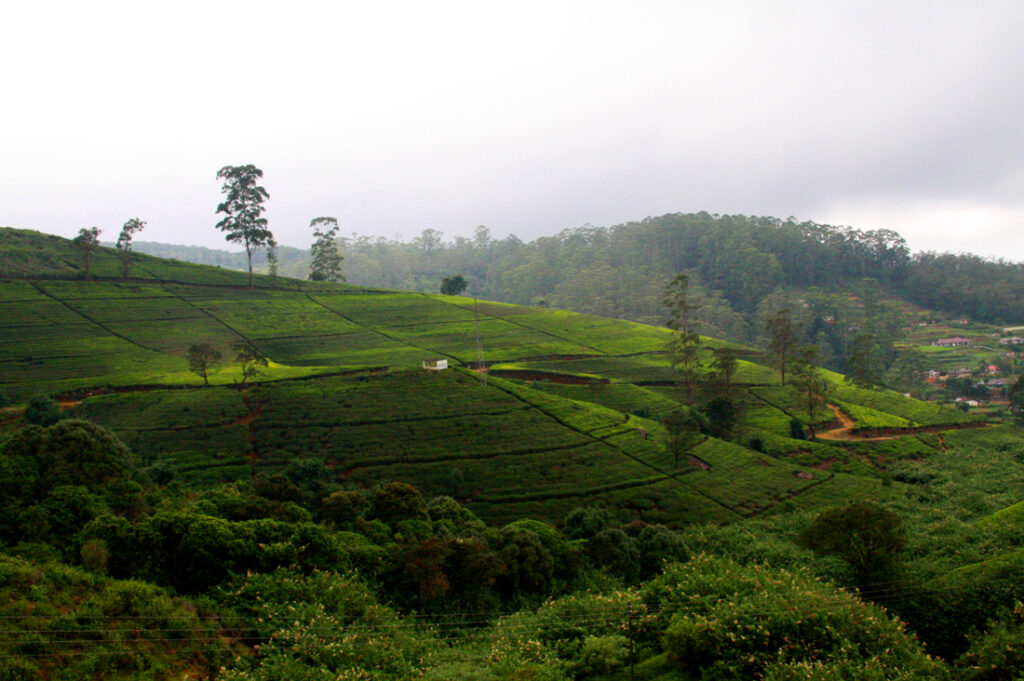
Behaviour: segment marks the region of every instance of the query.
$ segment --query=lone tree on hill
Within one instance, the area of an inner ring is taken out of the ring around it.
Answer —
[[[78,234],[72,241],[73,246],[82,254],[84,273],[85,278],[88,280],[90,275],[90,267],[92,255],[94,251],[99,244],[99,234],[102,232],[95,226],[88,229],[84,228],[80,229]]]
[[[224,213],[225,217],[215,226],[226,234],[226,240],[231,243],[243,244],[247,254],[250,290],[254,290],[252,263],[253,252],[261,247],[269,247],[273,242],[273,235],[267,227],[267,220],[261,216],[265,209],[263,202],[269,198],[268,192],[256,182],[264,175],[261,170],[250,164],[243,166],[225,166],[218,171],[217,178],[224,181],[222,192],[226,199],[218,205],[216,213]]]
[[[722,347],[713,349],[712,369],[715,376],[719,378],[722,382],[726,396],[730,396],[732,385],[732,380],[735,375],[738,368],[738,357],[736,349],[725,347]]]
[[[277,249],[278,243],[274,240],[272,238],[268,244],[267,257],[268,273],[270,277],[276,278],[278,274],[279,259],[277,253]]]
[[[221,353],[208,344],[202,343],[200,344],[194,344],[189,347],[188,352],[190,371],[200,376],[204,379],[204,385],[208,385],[208,373],[212,366],[220,361],[222,357]]]
[[[667,346],[673,370],[678,372],[685,387],[688,404],[692,404],[694,388],[699,379],[701,366],[700,358],[701,338],[697,332],[698,324],[694,317],[697,307],[688,302],[688,279],[687,275],[679,273],[665,289],[663,303],[668,310],[668,317],[666,325],[675,332]]]
[[[341,271],[341,263],[343,258],[339,252],[336,239],[339,228],[337,220],[332,217],[317,217],[310,221],[310,226],[314,231],[315,240],[310,249],[311,260],[309,279],[315,281],[344,282],[345,278]]]
[[[786,372],[787,366],[797,347],[797,330],[799,325],[793,319],[791,310],[785,308],[778,311],[768,318],[766,325],[766,330],[769,335],[769,343],[768,348],[780,371],[782,385],[786,384]]]
[[[873,334],[863,333],[856,337],[851,345],[849,357],[844,368],[847,375],[846,380],[861,388],[870,388],[882,384],[882,376],[884,359],[882,351]]]
[[[445,277],[442,281],[440,288],[440,292],[445,295],[459,296],[467,287],[467,282],[461,274],[458,274],[453,276]]]
[[[814,440],[816,436],[814,424],[818,417],[826,407],[824,400],[830,386],[829,381],[822,375],[818,366],[818,347],[813,345],[805,345],[798,350],[792,361],[791,383],[800,392],[808,418],[809,439]]]
[[[131,245],[132,239],[134,234],[142,230],[145,226],[147,222],[141,221],[138,217],[134,217],[125,222],[120,233],[116,243],[116,248],[122,264],[122,270],[123,278],[127,279],[129,273]]]
[[[700,420],[695,411],[690,409],[679,409],[668,414],[662,421],[667,435],[666,445],[669,452],[673,455],[674,467],[678,469],[681,456],[701,442],[703,438]]]
[[[232,351],[235,352],[235,363],[239,364],[241,368],[242,376],[241,386],[244,387],[247,381],[258,376],[261,372],[261,368],[269,367],[269,360],[253,346],[246,342],[240,342],[232,345]]]

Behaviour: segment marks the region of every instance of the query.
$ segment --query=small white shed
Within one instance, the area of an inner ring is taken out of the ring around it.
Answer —
[[[432,359],[430,360],[423,360],[422,365],[424,369],[438,371],[448,369],[448,359]]]

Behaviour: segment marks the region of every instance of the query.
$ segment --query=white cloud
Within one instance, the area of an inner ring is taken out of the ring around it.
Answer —
[[[1024,260],[1024,207],[1020,206],[951,201],[895,200],[870,200],[862,202],[830,205],[819,222],[855,226],[862,229],[886,228],[895,230],[902,234],[913,251],[961,252],[1017,261]]]
[[[466,235],[479,223],[526,239],[585,223],[604,225],[677,210],[788,216],[826,221],[835,206],[859,207],[839,214],[892,226],[925,212],[933,222],[955,205],[999,214],[1023,209],[1024,95],[1024,6],[1018,3],[820,2],[517,2],[260,3],[232,2],[17,3],[5,13],[0,59],[6,65],[0,123],[0,223],[70,235],[92,223],[114,230],[132,214],[150,220],[145,239],[223,245],[213,226],[219,166],[253,162],[265,170],[271,225],[282,244],[307,245],[309,217],[334,213],[348,232],[412,235],[428,226]],[[1015,241],[1006,256],[1024,260],[1024,249]],[[960,249],[955,229],[944,248]],[[978,231],[1003,219],[974,221]]]

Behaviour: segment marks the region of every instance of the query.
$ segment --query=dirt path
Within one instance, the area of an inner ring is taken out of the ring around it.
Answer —
[[[837,440],[842,439],[847,439],[856,423],[835,405],[831,404],[825,404],[834,414],[841,425],[837,428],[817,433],[817,437],[821,439]]]
[[[836,441],[880,441],[893,439],[907,434],[898,435],[873,436],[871,437],[861,436],[854,433],[855,421],[835,405],[831,404],[825,404],[835,415],[842,425],[838,428],[816,433],[817,439]]]
[[[832,411],[842,425],[838,428],[816,433],[817,439],[835,441],[865,442],[870,441],[884,441],[915,434],[928,433],[933,433],[970,428],[987,427],[985,421],[942,425],[921,426],[910,428],[892,428],[893,432],[886,434],[862,435],[854,432],[855,424],[854,420],[840,410],[836,405],[829,404],[825,405]],[[941,446],[945,447],[940,436],[939,441]]]

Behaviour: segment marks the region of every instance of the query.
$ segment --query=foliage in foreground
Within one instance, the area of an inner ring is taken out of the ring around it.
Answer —
[[[197,612],[195,607],[171,596],[167,591],[151,584],[134,580],[120,581],[90,574],[80,569],[56,564],[39,565],[23,559],[0,554],[0,613],[5,631],[0,648],[0,680],[9,681],[42,677],[54,681],[77,681],[90,678],[156,680],[180,678],[187,669],[202,668],[217,664],[228,655],[228,639],[221,636]]]
[[[803,573],[737,565],[730,560],[702,555],[685,564],[674,565],[642,588],[645,602],[656,617],[656,631],[666,624],[662,641],[669,658],[680,668],[705,679],[743,678],[786,679],[839,678],[932,679],[949,678],[944,665],[927,655],[922,647],[903,627],[880,608]]]

